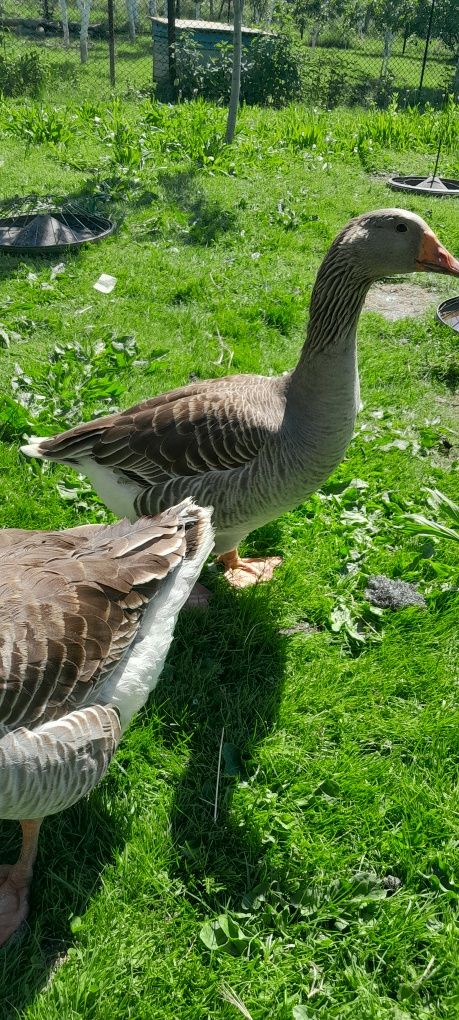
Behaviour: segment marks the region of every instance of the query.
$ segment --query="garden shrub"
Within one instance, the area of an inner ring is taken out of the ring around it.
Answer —
[[[240,100],[249,105],[271,105],[280,107],[296,101],[304,100],[311,105],[332,109],[338,105],[360,105],[387,108],[396,92],[393,76],[389,72],[383,77],[372,77],[356,71],[351,58],[336,54],[323,56],[298,50],[288,34],[280,34],[255,37],[250,49],[243,48],[241,67],[241,83]],[[199,46],[189,36],[183,35],[176,47],[176,63],[179,94],[185,100],[200,97],[219,104],[228,104],[230,95],[232,66],[232,44],[223,43],[218,46],[218,55],[206,62]]]
[[[387,109],[393,100],[396,94],[396,89],[394,77],[389,71],[382,77],[361,77],[356,80],[349,93],[348,99],[349,105],[354,106],[358,105],[369,106],[374,105],[380,109]]]
[[[301,58],[289,36],[284,34],[273,36],[259,36],[255,38],[248,56],[248,65],[243,78],[241,74],[241,94],[244,101],[249,104],[260,104],[269,103],[275,106],[281,106],[302,98],[303,90],[301,71]]]
[[[255,38],[249,50],[243,48],[241,68],[241,101],[251,105],[255,104],[280,106],[302,98],[303,91],[300,58],[289,35],[280,34],[273,36],[260,36]],[[219,54],[205,63],[200,48],[190,37],[182,36],[176,47],[176,62],[179,93],[182,99],[191,99],[199,96],[218,103],[228,103],[230,94],[232,65],[232,45],[225,43],[218,45]]]
[[[388,107],[396,92],[393,76],[389,72],[383,77],[372,77],[356,71],[350,59],[338,55],[324,58],[306,54],[303,64],[303,96],[307,103],[327,109],[332,109],[339,105],[354,106],[376,106],[383,109]]]
[[[319,38],[320,48],[347,49],[355,48],[356,42],[356,33],[347,25],[338,21],[331,24],[320,33]]]
[[[37,51],[32,50],[24,53],[17,57],[0,54],[0,94],[6,97],[13,97],[27,95],[33,97],[41,96],[47,76],[47,69],[43,64]]]

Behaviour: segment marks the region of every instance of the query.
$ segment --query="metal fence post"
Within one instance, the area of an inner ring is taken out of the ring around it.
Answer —
[[[115,48],[114,25],[114,17],[113,0],[107,0],[108,26],[109,61],[110,71],[110,83],[113,88],[115,85]]]
[[[225,138],[225,142],[229,144],[233,141],[234,137],[239,102],[240,90],[241,68],[242,34],[242,0],[233,0],[234,14],[233,45],[233,56],[232,73],[231,90],[227,123]]]
[[[168,55],[169,83],[172,91],[175,96],[176,82],[176,58],[175,49],[176,43],[175,20],[175,0],[167,0],[167,17],[168,23],[167,30],[168,44]]]
[[[420,98],[420,94],[422,89],[425,69],[426,64],[431,33],[433,16],[435,4],[435,0],[432,0],[431,8],[430,12],[425,45],[422,64],[420,80],[418,88],[418,101]]]

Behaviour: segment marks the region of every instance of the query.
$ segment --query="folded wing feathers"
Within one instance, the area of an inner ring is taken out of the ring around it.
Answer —
[[[146,607],[160,589],[162,581],[185,560],[199,553],[202,561],[210,550],[210,513],[187,501],[151,519],[140,519],[134,525],[124,520],[112,526],[91,525],[66,531],[64,543],[59,535],[21,532],[10,531],[3,546],[0,603],[2,626],[0,634],[0,724],[9,728],[23,724],[35,726],[40,720],[53,719],[95,697],[100,686],[113,667],[123,656],[134,639]]]
[[[29,455],[42,456],[80,466],[85,471],[85,461],[89,456],[98,464],[124,473],[133,480],[145,484],[164,484],[173,477],[188,477],[243,467],[257,456],[267,437],[280,426],[283,411],[277,397],[278,381],[274,378],[232,376],[225,379],[209,380],[160,395],[116,415],[83,424],[56,437],[36,439],[22,449]],[[247,396],[248,380],[251,385]]]
[[[54,813],[68,807],[90,791],[101,779],[118,744],[121,733],[119,715],[115,707],[96,705],[69,714],[60,720],[45,724],[32,731],[24,726],[2,736],[0,740],[0,818],[35,818]]]

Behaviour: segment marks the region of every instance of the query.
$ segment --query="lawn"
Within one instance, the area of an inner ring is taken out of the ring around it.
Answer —
[[[245,547],[284,556],[272,584],[234,593],[211,565],[204,576],[214,595],[208,611],[182,614],[162,679],[146,707],[130,728],[102,784],[89,799],[43,824],[28,926],[21,939],[0,951],[1,1020],[231,1020],[239,1015],[254,1020],[456,1020],[458,1013],[458,796],[459,722],[457,614],[458,545],[409,535],[400,527],[404,511],[432,514],[424,487],[437,488],[457,500],[459,452],[457,337],[435,319],[435,302],[454,293],[454,280],[424,275],[415,282],[436,291],[430,312],[394,323],[366,311],[358,328],[363,409],[347,457],[328,484],[307,503],[250,538]],[[458,113],[316,113],[299,108],[242,111],[235,146],[222,145],[225,112],[198,102],[173,109],[148,102],[116,102],[109,110],[90,99],[83,104],[56,108],[10,102],[0,106],[3,205],[15,195],[64,193],[107,209],[119,222],[114,236],[75,255],[44,260],[0,257],[1,422],[0,467],[0,525],[48,528],[110,518],[86,484],[69,470],[24,461],[18,450],[24,432],[42,434],[188,381],[235,372],[281,373],[294,365],[302,345],[312,282],[329,243],[348,218],[364,210],[398,204],[423,214],[448,248],[459,255],[459,224],[454,201],[396,196],[386,188],[386,171],[429,171],[441,125],[443,132],[442,172],[458,177]],[[427,607],[374,614],[365,597],[368,576],[380,573],[416,583]],[[14,860],[19,840],[18,826],[1,823],[2,860]],[[109,296],[92,289],[102,271],[118,278]]]

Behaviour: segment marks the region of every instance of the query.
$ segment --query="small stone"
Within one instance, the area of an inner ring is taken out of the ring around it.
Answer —
[[[318,629],[305,620],[299,622],[291,627],[279,629],[279,634],[283,636],[292,636],[298,634],[310,635],[318,632]]]
[[[395,580],[382,575],[376,575],[368,578],[368,585],[365,591],[365,596],[370,603],[382,609],[388,608],[394,610],[403,609],[412,606],[423,608],[427,606],[424,598],[417,590],[415,585],[401,580]]]
[[[396,892],[401,886],[401,880],[397,876],[389,875],[383,878],[382,882],[383,888],[387,889],[391,893]]]

